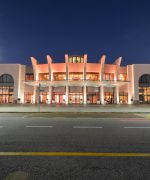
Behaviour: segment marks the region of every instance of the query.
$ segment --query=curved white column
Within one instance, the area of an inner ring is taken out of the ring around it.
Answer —
[[[115,103],[118,104],[119,104],[119,87],[117,85],[115,88]]]
[[[53,103],[52,102],[52,86],[49,86],[49,104]]]
[[[104,104],[104,86],[101,86],[100,91],[100,100],[101,104]]]

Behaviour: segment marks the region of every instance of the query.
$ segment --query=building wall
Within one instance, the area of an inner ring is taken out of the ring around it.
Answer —
[[[150,64],[136,64],[132,65],[134,67],[132,67],[134,75],[133,74],[133,79],[134,79],[132,83],[133,83],[134,89],[134,96],[133,96],[135,101],[139,101],[139,88],[138,90],[139,84],[139,78],[144,74],[150,74]]]
[[[36,82],[38,83],[39,79],[39,73],[45,73],[49,74],[50,78],[48,83],[50,87],[59,87],[63,86],[66,87],[66,95],[67,93],[69,88],[75,86],[73,87],[78,86],[83,88],[83,92],[84,96],[85,96],[86,93],[86,87],[98,87],[98,90],[102,86],[106,87],[110,87],[118,90],[114,90],[116,99],[115,102],[118,103],[118,99],[120,86],[124,85],[122,84],[127,84],[126,80],[122,80],[120,83],[121,79],[119,79],[119,74],[126,74],[127,77],[127,66],[120,67],[121,59],[122,58],[118,58],[113,64],[105,64],[105,56],[104,56],[100,59],[99,63],[88,63],[87,60],[87,55],[81,56],[84,57],[82,62],[72,62],[68,61],[68,55],[65,55],[65,63],[54,63],[51,57],[47,55],[47,65],[45,64],[38,64],[37,60],[33,57],[31,58]],[[55,82],[53,74],[54,72],[57,73],[66,73],[66,78],[61,80],[62,81],[56,80]],[[127,92],[128,92],[128,86],[124,86],[123,90]],[[111,78],[105,79],[107,78],[102,76],[106,73],[108,77],[111,76]],[[88,79],[90,75],[91,77],[95,77],[95,80]],[[69,73],[75,73],[74,76],[69,76]],[[88,78],[87,80],[86,78],[86,74],[89,73]],[[100,93],[102,98],[103,96],[104,98],[103,93],[99,92]],[[86,103],[86,97],[85,97],[84,98],[84,103]],[[49,88],[52,90],[53,92],[53,88]],[[94,74],[91,76],[90,73]],[[103,101],[101,97],[101,101],[102,102]],[[105,89],[104,87],[104,93],[106,88]],[[40,84],[42,83],[40,80]]]
[[[54,63],[51,61],[46,64],[38,64],[34,58],[34,62],[32,62],[33,68],[24,66],[26,65],[16,64],[0,64],[0,75],[5,74],[11,74],[14,79],[14,99],[20,98],[22,103],[24,103],[24,92],[32,92],[36,94],[36,86],[34,84],[30,85],[25,84],[25,73],[34,73],[35,82],[39,82],[39,73],[47,73],[51,76],[49,86],[47,86],[47,90],[51,95],[53,88],[50,87],[59,87],[63,86],[67,89],[66,87],[79,86],[83,88],[83,92],[86,93],[86,87],[96,88],[101,89],[99,88],[104,87],[104,92],[113,87],[115,90],[115,98],[119,97],[118,96],[119,92],[123,92],[128,93],[128,103],[131,104],[139,101],[139,84],[138,82],[140,77],[144,74],[150,74],[150,64],[136,64],[124,66],[120,66],[120,65],[116,63],[112,64],[106,64],[104,59],[98,63],[87,63],[87,61],[80,63],[71,63],[67,61],[64,63]],[[59,81],[55,82],[53,78],[53,72],[61,72],[66,73],[66,79],[69,72],[75,73],[73,72],[83,73],[83,79],[80,81],[76,80],[72,81],[68,81],[68,79],[63,81]],[[85,80],[86,73],[99,73],[98,81]],[[100,77],[105,73],[114,73],[114,80],[106,81]],[[120,80],[118,76],[120,74],[126,74],[127,76],[126,83]],[[114,101],[118,103],[118,99]],[[100,97],[103,97],[102,93]]]
[[[16,100],[19,98],[21,99],[21,102],[24,102],[24,82],[23,82],[25,79],[25,66],[20,64],[1,64],[0,67],[0,76],[4,74],[9,74],[13,77],[14,81],[14,95],[13,99]]]
[[[100,73],[101,64],[99,63],[87,63],[86,66],[86,72],[89,72]]]
[[[20,102],[23,103],[24,103],[24,90],[25,86],[24,82],[25,80],[25,76],[26,66],[23,65],[19,65],[19,77],[18,82],[19,80],[18,84],[19,88],[18,86],[18,98],[20,98]]]

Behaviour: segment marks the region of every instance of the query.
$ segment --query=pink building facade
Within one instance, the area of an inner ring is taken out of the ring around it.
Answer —
[[[128,74],[128,66],[121,66],[121,57],[114,61],[114,64],[105,64],[106,57],[104,56],[101,57],[98,63],[87,63],[87,55],[85,54],[82,56],[70,56],[66,54],[64,63],[55,63],[50,56],[47,56],[47,64],[38,64],[38,62],[35,58],[31,57],[32,64],[33,68],[33,73],[34,79],[30,80],[26,79],[25,84],[29,86],[33,87],[31,92],[24,98],[25,102],[33,103],[37,103],[39,100],[39,93],[41,103],[56,104],[126,104],[131,103],[132,99],[129,90],[130,80]],[[27,91],[27,89],[30,87],[25,87],[25,95]],[[39,85],[40,87],[40,93],[39,90]]]
[[[120,57],[115,60],[113,64],[106,64],[106,55],[103,55],[97,63],[91,63],[87,61],[87,54],[81,55],[71,56],[66,53],[64,63],[55,63],[50,56],[47,56],[47,60],[45,64],[39,64],[35,58],[31,57],[32,66],[28,67],[24,65],[18,64],[0,64],[0,103],[24,103],[35,104],[39,103],[48,104],[117,104],[123,104],[150,103],[150,64],[133,64],[125,66],[121,65],[122,58]]]

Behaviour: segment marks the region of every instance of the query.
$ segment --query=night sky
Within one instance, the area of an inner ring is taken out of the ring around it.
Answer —
[[[105,53],[107,57],[106,63],[111,63],[119,56],[123,57],[122,65],[131,64],[150,63],[150,1],[142,0],[74,0],[27,0],[0,0],[0,63],[19,63],[31,65],[30,56],[36,57],[40,63],[46,63],[46,55],[49,54],[53,57],[54,62],[63,62],[65,53],[72,54],[81,54],[88,53],[88,62],[98,62],[100,58]]]

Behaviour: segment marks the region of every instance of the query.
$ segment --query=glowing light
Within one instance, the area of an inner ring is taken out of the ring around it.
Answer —
[[[125,79],[124,75],[122,74],[121,73],[119,79],[122,81],[126,80]]]

